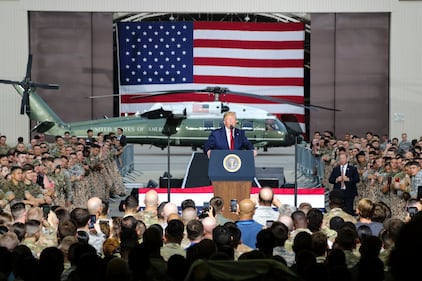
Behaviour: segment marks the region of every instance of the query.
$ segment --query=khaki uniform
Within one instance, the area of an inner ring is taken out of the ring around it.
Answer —
[[[324,213],[322,228],[329,228],[330,222],[330,221],[332,218],[337,216],[342,218],[345,222],[351,222],[355,224],[356,223],[356,219],[352,216],[344,211],[340,208],[333,208],[325,214]]]
[[[27,237],[20,243],[23,245],[27,246],[31,251],[34,257],[39,258],[40,254],[44,248],[40,245],[39,244],[35,237]]]
[[[332,190],[332,186],[328,181],[329,178],[332,171],[333,165],[332,167],[333,155],[333,149],[327,148],[325,148],[323,153],[321,159],[324,166],[324,175],[322,181],[323,186],[327,189],[330,190]]]
[[[48,176],[50,180],[54,182],[54,194],[52,198],[54,206],[55,205],[65,206],[65,202],[68,200],[67,196],[70,191],[68,190],[70,189],[69,182],[67,182],[63,173],[62,172],[58,173],[52,173],[48,175]]]
[[[145,224],[147,227],[148,228],[149,226],[153,224],[157,224],[158,222],[157,212],[151,211],[147,211],[145,210],[138,213],[140,218]]]
[[[9,147],[6,143],[5,145],[0,145],[0,154],[2,155],[6,155],[10,149],[10,145]]]
[[[31,194],[34,198],[43,198],[43,194],[42,191],[41,186],[36,183],[31,183],[29,184],[25,184],[25,192],[27,192]]]
[[[89,187],[90,193],[91,191],[90,197],[98,197],[105,200],[108,200],[109,196],[105,194],[105,187],[104,180],[101,175],[101,171],[104,167],[101,159],[98,155],[96,156],[95,156],[91,154],[86,160],[87,165],[90,167],[90,172],[87,178],[90,188]]]
[[[105,167],[112,182],[110,190],[111,195],[112,194],[122,195],[126,194],[126,189],[123,182],[122,176],[118,168],[117,163],[114,158],[114,154],[110,152],[110,153],[105,164]]]
[[[49,151],[51,156],[54,157],[60,157],[61,155],[61,150],[65,147],[63,146],[59,146],[55,144],[51,144],[53,145],[50,145],[50,147]]]
[[[7,181],[3,186],[3,191],[6,195],[6,198],[8,194],[14,194],[15,198],[16,199],[20,200],[24,200],[25,198],[25,193],[26,185],[22,182],[18,182],[18,184],[16,185],[11,181]]]

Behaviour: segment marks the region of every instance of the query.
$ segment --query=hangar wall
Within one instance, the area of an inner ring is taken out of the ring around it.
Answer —
[[[422,66],[421,62],[422,37],[419,29],[422,24],[422,1],[374,0],[370,1],[364,0],[347,1],[331,0],[319,0],[311,1],[301,0],[289,1],[270,0],[262,2],[250,0],[233,0],[229,2],[221,0],[212,1],[194,0],[179,1],[165,0],[148,1],[126,0],[117,1],[109,0],[93,0],[89,1],[79,0],[68,1],[62,0],[0,0],[0,32],[2,39],[0,46],[0,79],[21,80],[24,73],[28,51],[28,11],[86,11],[123,12],[131,11],[162,12],[301,12],[313,13],[382,12],[391,12],[390,33],[390,83],[389,87],[390,97],[389,126],[391,136],[399,136],[401,132],[408,132],[410,138],[418,138],[422,133],[418,127],[419,123],[422,101],[421,97],[422,93]],[[10,140],[14,140],[19,136],[28,136],[29,127],[27,118],[18,114],[20,99],[8,85],[0,85],[0,133],[7,134]]]

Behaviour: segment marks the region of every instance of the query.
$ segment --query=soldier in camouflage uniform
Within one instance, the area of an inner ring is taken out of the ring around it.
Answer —
[[[34,170],[34,166],[31,164],[27,164],[22,167],[23,174],[23,182],[25,186],[25,197],[29,204],[33,206],[38,206],[42,204],[51,204],[52,200],[48,196],[44,197],[41,187],[36,181],[36,174]]]
[[[112,178],[116,175],[113,175],[111,170],[110,163],[111,153],[109,149],[110,145],[107,143],[103,143],[103,147],[101,145],[100,158],[103,164],[103,169],[99,172],[103,180],[104,184],[104,193],[107,197],[103,199],[108,199],[111,193],[111,191],[113,187],[114,179]]]
[[[119,151],[113,148],[115,147],[110,147],[107,160],[105,166],[108,173],[112,180],[112,183],[110,193],[112,194],[116,194],[120,196],[125,196],[126,192],[126,189],[123,182],[122,176],[120,172],[117,164],[117,160],[120,156],[120,151]],[[123,150],[125,148],[122,148],[122,152]]]
[[[82,163],[77,158],[76,153],[72,153],[69,158],[69,166],[68,170],[70,174],[71,185],[73,190],[73,208],[79,207],[81,208],[86,206],[86,202],[90,197],[90,193],[88,189],[89,185],[85,177],[85,170]]]
[[[333,154],[334,148],[329,140],[323,150],[322,148],[321,155],[321,159],[323,167],[323,176],[322,183],[325,188],[331,190],[332,188],[331,184],[329,184],[328,180],[332,170],[333,160]]]
[[[355,201],[356,203],[362,198],[365,191],[366,186],[365,183],[363,176],[367,169],[368,164],[365,153],[364,151],[360,151],[356,156],[356,167],[358,171],[360,177],[360,181],[357,185],[358,196],[356,198],[357,201]]]
[[[409,167],[409,173],[411,177],[411,182],[410,189],[409,193],[411,198],[417,198],[418,194],[418,190],[421,185],[422,187],[422,171],[420,165],[418,161],[411,161],[405,165]]]
[[[62,149],[63,151],[65,148],[65,142],[62,136],[58,135],[56,136],[55,137],[55,143],[50,147],[50,151],[49,151],[51,156],[56,157],[60,157],[62,153]]]
[[[67,181],[63,173],[62,174],[62,169],[60,165],[55,164],[55,160],[51,157],[47,157],[42,160],[45,167],[44,172],[44,186],[47,190],[47,194],[52,198],[52,204],[62,206],[68,208],[70,207],[69,201],[71,195],[70,186],[70,181]]]
[[[322,227],[325,228],[329,228],[330,222],[332,218],[337,216],[343,218],[344,222],[349,222],[356,223],[356,219],[352,216],[343,210],[342,208],[344,201],[342,192],[339,190],[332,190],[329,195],[329,202],[330,210],[325,214],[324,215]]]
[[[41,225],[39,221],[35,220],[28,220],[25,224],[25,237],[21,244],[27,246],[31,251],[34,257],[39,258],[43,248],[40,244],[39,246],[38,240],[41,234]]]
[[[57,170],[56,177],[59,177],[58,181],[60,185],[59,188],[61,191],[61,197],[63,197],[65,203],[64,207],[70,208],[71,203],[73,200],[73,191],[71,181],[71,177],[70,173],[67,168],[68,168],[68,159],[65,155],[60,158],[56,158],[54,162],[54,166],[55,166]]]
[[[406,212],[405,210],[406,202],[409,193],[409,187],[411,182],[410,177],[408,173],[408,167],[403,167],[403,170],[398,172],[393,175],[391,182],[389,195],[390,197],[389,204],[391,211],[393,217],[401,219],[404,219]]]
[[[5,195],[5,199],[9,201],[9,202],[15,199],[18,200],[25,200],[25,189],[26,187],[23,182],[23,175],[22,168],[17,166],[13,166],[11,170],[11,177],[10,181],[7,181],[3,186],[3,191]]]
[[[144,204],[145,202],[145,209],[142,211],[138,212],[140,218],[146,225],[148,227],[153,224],[158,224],[157,208],[159,204],[158,193],[154,190],[149,190],[145,195]]]
[[[7,139],[5,135],[1,135],[3,136],[0,136],[0,154],[2,155],[6,155],[10,149],[10,146],[6,144],[6,139]]]
[[[101,176],[101,172],[104,168],[104,164],[101,159],[100,152],[100,145],[93,143],[91,145],[91,151],[89,155],[86,159],[86,164],[90,167],[90,172],[87,178],[90,185],[90,190],[91,192],[90,197],[98,197],[102,199],[108,200],[110,196],[105,194],[104,181]]]

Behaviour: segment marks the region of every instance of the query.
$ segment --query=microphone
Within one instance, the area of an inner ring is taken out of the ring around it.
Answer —
[[[233,130],[234,128],[234,126],[232,125],[230,125],[230,130]]]

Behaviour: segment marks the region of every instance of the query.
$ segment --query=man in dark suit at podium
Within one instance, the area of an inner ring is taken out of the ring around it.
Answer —
[[[235,128],[236,124],[236,112],[226,112],[224,115],[224,127],[212,131],[207,141],[204,146],[204,151],[207,155],[209,159],[211,150],[242,150],[242,149],[254,151],[254,156],[256,156],[257,152],[254,147],[245,135],[245,131],[237,128]]]

